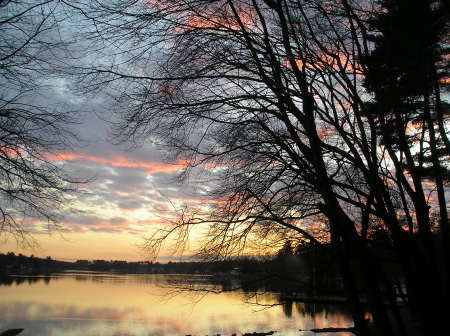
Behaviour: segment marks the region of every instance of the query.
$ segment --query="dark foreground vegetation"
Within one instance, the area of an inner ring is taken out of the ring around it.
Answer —
[[[0,333],[0,336],[13,336],[18,335],[25,329],[10,329]]]

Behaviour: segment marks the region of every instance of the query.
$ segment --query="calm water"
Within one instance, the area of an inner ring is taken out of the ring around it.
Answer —
[[[10,278],[9,283],[0,284],[0,331],[11,328],[26,328],[21,336],[47,335],[52,336],[66,335],[71,336],[155,336],[184,335],[191,334],[200,336],[215,334],[230,335],[234,333],[278,331],[274,335],[284,335],[311,336],[312,332],[300,332],[299,329],[305,329],[329,327],[347,327],[352,325],[349,315],[339,307],[308,304],[298,302],[280,303],[280,293],[260,293],[237,291],[217,294],[205,292],[201,289],[216,290],[220,287],[210,283],[208,277],[171,275],[120,275],[104,273],[77,273],[56,274],[49,277],[34,277]],[[183,287],[196,288],[197,292],[183,291]],[[350,333],[330,333],[325,335],[354,335]]]

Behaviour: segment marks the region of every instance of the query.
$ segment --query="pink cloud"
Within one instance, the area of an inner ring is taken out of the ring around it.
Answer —
[[[185,161],[180,160],[173,164],[152,161],[138,160],[134,160],[118,154],[111,154],[110,157],[102,157],[81,153],[62,153],[58,154],[49,154],[45,157],[50,161],[57,162],[83,160],[97,163],[101,163],[116,167],[140,168],[144,169],[148,174],[161,173],[159,172],[170,173],[182,169],[185,165]]]

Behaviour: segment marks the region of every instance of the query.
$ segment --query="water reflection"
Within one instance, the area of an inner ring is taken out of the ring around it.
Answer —
[[[48,285],[50,282],[51,277],[49,276],[15,276],[17,277],[12,276],[8,276],[6,277],[0,277],[0,286],[8,286],[26,284],[26,283],[30,285],[34,283],[42,281],[46,284]]]
[[[253,293],[249,288],[217,294],[206,295],[204,291],[184,292],[180,295],[173,295],[177,288],[216,289],[229,290],[236,287],[236,283],[223,283],[207,276],[159,275],[120,275],[108,273],[82,273],[78,272],[36,277],[9,277],[1,281],[0,292],[0,331],[9,328],[25,328],[24,336],[29,335],[97,335],[101,336],[124,335],[134,336],[143,335],[184,335],[189,334],[200,335],[215,334],[230,335],[234,333],[240,334],[245,332],[278,330],[280,335],[314,335],[307,332],[300,333],[298,329],[307,329],[329,327],[348,327],[352,325],[349,315],[340,305],[323,305],[301,302],[292,299],[292,295],[253,288]],[[328,335],[344,335],[344,333],[331,333]]]

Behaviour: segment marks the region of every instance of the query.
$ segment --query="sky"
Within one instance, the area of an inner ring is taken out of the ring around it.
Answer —
[[[38,256],[50,256],[55,259],[87,259],[142,260],[149,257],[140,246],[153,229],[167,224],[167,220],[175,218],[177,209],[185,202],[196,202],[200,192],[191,185],[181,184],[177,178],[183,165],[169,162],[162,151],[149,143],[134,147],[129,143],[114,145],[110,130],[114,116],[111,110],[111,101],[103,95],[85,97],[77,95],[71,90],[69,82],[60,79],[53,83],[53,88],[46,98],[65,102],[70,105],[65,108],[76,111],[80,124],[73,126],[73,130],[78,134],[82,141],[71,148],[49,157],[50,161],[61,166],[71,175],[82,180],[89,179],[89,182],[80,186],[78,193],[71,195],[71,201],[63,212],[63,218],[59,224],[59,228],[52,227],[48,229],[47,224],[40,221],[25,219],[23,226],[29,230],[39,246],[33,250],[21,246],[11,237],[1,242],[0,252],[12,251],[28,255],[32,253]]]
[[[25,218],[20,225],[30,232],[34,248],[16,241],[14,236],[0,235],[0,252],[13,251],[17,253],[70,260],[87,259],[143,260],[150,256],[140,247],[154,229],[166,226],[168,221],[177,217],[177,211],[187,203],[194,204],[204,201],[205,187],[181,182],[178,177],[183,167],[182,162],[168,162],[166,153],[147,142],[134,147],[130,142],[115,146],[117,141],[111,133],[112,122],[117,121],[110,89],[90,94],[81,93],[76,90],[76,78],[60,74],[56,77],[37,77],[46,88],[28,98],[33,105],[55,107],[68,111],[74,111],[74,116],[79,123],[69,127],[82,141],[72,143],[72,147],[57,153],[44,153],[50,162],[61,167],[72,177],[81,181],[90,181],[80,185],[77,193],[68,195],[70,202],[65,203],[57,228],[37,219]],[[125,45],[109,45],[99,53],[89,53],[98,42],[90,45],[79,32],[88,27],[80,16],[68,11],[69,15],[58,23],[57,30],[51,28],[38,38],[55,42],[74,42],[66,48],[38,54],[51,66],[81,66],[119,61],[121,57],[133,57]],[[18,41],[23,37],[20,32],[10,31],[13,40],[16,33]],[[162,258],[168,254],[164,249],[161,253]],[[43,8],[52,9],[52,3]],[[25,19],[24,27],[28,27]],[[36,15],[30,11],[31,16]]]
[[[154,228],[158,227],[176,216],[175,209],[186,201],[194,202],[198,192],[191,187],[178,183],[177,177],[183,166],[179,164],[169,163],[158,149],[147,143],[138,148],[130,149],[130,145],[117,146],[112,144],[109,135],[109,124],[94,113],[86,113],[85,121],[77,127],[84,141],[82,145],[51,157],[52,162],[63,165],[64,169],[80,179],[92,179],[86,184],[81,185],[78,193],[72,195],[72,201],[64,211],[60,227],[47,229],[46,223],[41,224],[28,220],[24,223],[32,232],[39,245],[36,251],[23,250],[10,238],[1,250],[10,250],[61,259],[112,259],[141,260],[147,257],[145,253],[139,246]],[[109,111],[100,111],[104,117]],[[96,109],[102,109],[100,104]]]
[[[81,141],[58,153],[44,153],[52,163],[61,167],[71,176],[81,181],[90,181],[80,185],[77,193],[68,195],[70,202],[65,203],[61,213],[61,219],[57,227],[48,227],[47,223],[37,219],[24,218],[21,225],[33,235],[30,236],[36,243],[33,249],[16,241],[14,236],[0,235],[0,252],[12,251],[28,255],[32,254],[43,257],[50,256],[55,259],[99,259],[142,260],[149,257],[140,246],[155,228],[167,225],[167,220],[175,218],[175,210],[185,202],[196,202],[198,197],[197,190],[191,186],[181,185],[175,181],[183,166],[171,163],[164,159],[165,154],[149,143],[131,149],[131,144],[113,145],[114,139],[111,134],[111,121],[115,121],[112,99],[104,92],[89,95],[76,93],[74,80],[70,75],[54,77],[44,77],[39,79],[47,88],[30,97],[30,103],[34,105],[56,107],[69,111],[75,111],[74,116],[79,123],[71,126],[71,131],[77,134]],[[77,66],[100,62],[99,56],[84,55],[82,50],[89,50],[79,32],[83,21],[71,12],[69,16],[58,23],[57,29],[44,30],[46,35],[37,36],[43,40],[48,39],[53,42],[77,42],[68,47],[73,59],[65,60],[63,50],[52,50],[52,53],[40,52],[39,56],[51,65],[56,64],[61,65],[60,60],[71,62]],[[13,40],[16,35],[18,42],[23,37],[20,29],[14,31],[3,24],[2,31],[7,31]],[[36,13],[40,13],[40,8],[36,8],[29,13],[31,21]],[[109,62],[108,56],[113,54],[114,50],[106,50],[104,61]],[[23,16],[23,26],[28,28],[27,17]],[[54,8],[50,1],[48,7],[41,7],[50,10]],[[18,21],[17,27],[21,27],[22,21]],[[6,90],[3,84],[1,95]],[[28,6],[28,2],[24,2],[22,6]]]

